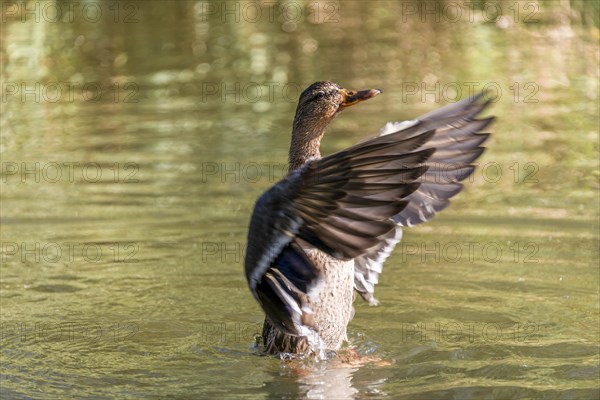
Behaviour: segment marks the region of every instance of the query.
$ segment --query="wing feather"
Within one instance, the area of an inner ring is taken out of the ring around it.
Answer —
[[[427,131],[434,131],[432,138],[413,150],[417,152],[429,149],[434,149],[433,153],[422,165],[428,169],[419,177],[420,186],[403,199],[408,205],[391,218],[397,225],[396,230],[383,237],[379,244],[363,255],[355,259],[355,288],[363,298],[371,304],[377,304],[374,294],[374,288],[385,261],[400,240],[402,230],[401,226],[411,226],[428,221],[438,212],[450,205],[450,199],[460,192],[463,186],[460,182],[472,174],[475,168],[471,163],[479,157],[485,149],[481,145],[488,139],[489,134],[479,133],[493,122],[493,117],[475,119],[490,103],[482,100],[483,94],[449,105],[420,117],[415,120],[396,123],[389,123],[380,131],[383,136],[395,135],[399,136],[414,137]]]

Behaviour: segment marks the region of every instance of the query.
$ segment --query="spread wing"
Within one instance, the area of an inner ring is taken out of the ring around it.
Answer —
[[[299,327],[311,325],[311,311],[307,300],[319,277],[319,269],[310,262],[295,241],[300,239],[339,259],[355,259],[355,287],[364,298],[373,300],[372,293],[383,263],[400,238],[399,226],[413,225],[427,220],[448,204],[448,200],[461,190],[460,181],[474,171],[470,163],[484,151],[479,146],[489,135],[477,133],[491,122],[491,118],[480,120],[474,119],[486,106],[480,95],[445,107],[401,126],[390,125],[392,132],[366,141],[321,159],[312,160],[264,193],[257,202],[250,224],[245,263],[246,276],[251,290],[272,323],[287,333],[299,335]],[[443,170],[445,179],[440,181]]]
[[[408,205],[391,219],[397,224],[394,232],[390,232],[380,244],[355,260],[355,288],[363,298],[371,304],[377,304],[377,300],[373,297],[374,287],[382,270],[383,264],[401,238],[401,227],[414,225],[428,221],[437,213],[448,206],[451,198],[460,192],[463,186],[460,182],[472,174],[474,170],[472,162],[480,156],[484,149],[481,145],[490,136],[481,132],[493,121],[493,117],[480,119],[476,118],[490,103],[482,101],[483,93],[475,97],[451,104],[414,120],[387,124],[381,131],[381,135],[395,135],[404,132],[406,138],[433,130],[435,132],[429,141],[420,146],[416,151],[435,149],[433,153],[423,164],[429,168],[419,179],[420,187],[403,199]]]
[[[432,138],[434,130],[407,137],[400,133],[375,138],[321,159],[312,160],[264,193],[257,202],[250,224],[245,263],[245,270],[250,288],[271,321],[281,329],[292,334],[298,334],[296,327],[310,324],[310,310],[307,304],[307,297],[319,276],[319,270],[308,261],[302,250],[293,241],[301,239],[339,259],[348,260],[361,256],[378,244],[396,225],[391,218],[401,212],[408,204],[404,199],[420,187],[418,180],[428,168],[423,163],[434,153],[434,148],[415,151]]]

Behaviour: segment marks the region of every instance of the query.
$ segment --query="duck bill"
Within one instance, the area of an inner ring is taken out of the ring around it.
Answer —
[[[358,91],[351,91],[344,89],[340,89],[340,93],[341,93],[343,97],[343,101],[340,106],[341,110],[342,109],[352,106],[361,102],[372,98],[383,92],[379,89],[374,89]]]

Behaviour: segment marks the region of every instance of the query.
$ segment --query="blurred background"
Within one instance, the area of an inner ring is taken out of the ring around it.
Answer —
[[[198,2],[180,1],[2,1],[1,6],[1,263],[1,398],[54,398],[69,395],[81,398],[422,398],[426,399],[593,398],[599,397],[598,141],[599,7],[595,1],[258,1]],[[432,222],[410,229],[387,264],[376,293],[382,304],[376,309],[356,301],[357,313],[349,328],[350,345],[369,362],[341,367],[330,362],[290,364],[259,355],[253,345],[262,323],[262,313],[248,290],[242,270],[247,224],[255,199],[285,174],[292,119],[299,93],[313,81],[328,79],[350,89],[382,88],[384,94],[341,115],[328,130],[321,151],[325,155],[377,134],[386,122],[412,118],[486,88],[498,120],[476,173],[452,205]]]

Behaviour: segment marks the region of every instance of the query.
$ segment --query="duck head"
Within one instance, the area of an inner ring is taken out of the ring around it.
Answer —
[[[335,83],[328,81],[321,81],[314,83],[304,90],[300,96],[293,124],[292,141],[290,149],[290,169],[297,169],[310,158],[319,156],[320,141],[328,124],[344,109],[374,97],[381,93],[381,89],[371,89],[358,91],[345,89]]]

